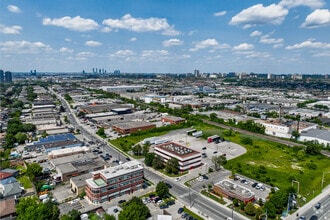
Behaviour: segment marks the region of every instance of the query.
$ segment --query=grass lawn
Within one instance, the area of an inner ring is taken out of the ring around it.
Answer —
[[[292,180],[295,180],[299,182],[299,194],[309,200],[314,196],[321,192],[321,181],[323,172],[330,172],[330,159],[322,155],[313,156],[306,154],[302,148],[296,147],[288,147],[282,144],[251,136],[243,135],[236,132],[235,136],[228,137],[224,136],[226,140],[242,145],[247,149],[247,153],[237,158],[231,160],[225,165],[225,169],[234,170],[237,174],[241,174],[268,184],[282,188],[287,188],[292,186]],[[205,133],[223,135],[223,129],[203,124],[199,126],[193,126],[197,129],[201,129]],[[245,145],[241,143],[241,137],[250,137],[253,141],[252,145]],[[330,185],[330,175],[325,178],[324,186]],[[294,181],[293,185],[297,191],[298,188],[298,183]]]
[[[182,208],[184,208],[184,212],[188,214],[196,219],[200,220],[204,220],[205,219],[201,217],[190,210],[188,208],[184,207]]]
[[[23,177],[18,178],[19,182],[23,185],[24,189],[28,189],[33,187],[31,182],[29,178],[30,177],[25,176],[21,176]]]

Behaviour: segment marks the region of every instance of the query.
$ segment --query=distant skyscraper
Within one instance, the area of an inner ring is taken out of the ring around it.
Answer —
[[[3,83],[4,81],[4,72],[1,68],[0,70],[0,83]]]
[[[196,69],[194,71],[194,76],[197,77],[200,75],[200,71]]]
[[[12,82],[12,73],[10,71],[6,71],[4,74],[4,78],[5,82]]]
[[[115,70],[114,73],[116,75],[120,75],[120,70]]]

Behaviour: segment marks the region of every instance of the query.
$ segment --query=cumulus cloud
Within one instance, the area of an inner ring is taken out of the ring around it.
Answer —
[[[53,50],[50,46],[45,44],[41,42],[37,42],[19,41],[9,41],[5,42],[0,42],[0,51],[4,52],[5,53],[13,53],[22,54],[35,53],[48,52],[52,52]]]
[[[279,5],[273,4],[272,4],[268,6],[264,6],[261,4],[257,4],[255,5],[243,10],[232,18],[230,22],[230,24],[234,25],[245,24],[249,25],[248,27],[259,24],[271,24],[278,25],[282,23],[288,13],[288,10]]]
[[[180,32],[174,29],[174,26],[170,26],[167,21],[167,19],[161,18],[154,18],[154,17],[143,19],[145,18],[135,18],[130,15],[131,14],[127,14],[122,17],[123,18],[117,19],[107,19],[103,20],[102,24],[107,26],[112,29],[123,29],[130,30],[136,32],[156,32],[161,31],[162,34],[172,36],[181,34],[180,33]]]
[[[218,49],[229,48],[229,45],[227,44],[219,44],[219,42],[215,39],[206,39],[208,40],[201,41],[196,43],[195,47],[190,49],[190,51],[198,51],[198,50],[207,48],[214,49]]]
[[[275,44],[274,43],[273,48],[279,48],[283,47],[283,44],[281,43],[277,44]]]
[[[98,28],[99,28],[99,24],[93,20],[92,19],[88,19],[82,18],[79,16],[74,17],[72,18],[68,16],[64,16],[66,17],[58,18],[53,18],[55,19],[48,18],[44,18],[42,22],[44,26],[45,25],[50,25],[67,28],[68,29],[76,31],[81,31],[81,32],[94,30]]]
[[[302,6],[306,6],[314,9],[316,8],[320,8],[324,6],[325,4],[326,3],[322,0],[283,0],[281,1],[280,1],[279,5],[290,8]]]
[[[284,41],[284,39],[282,38],[270,38],[270,35],[264,35],[260,37],[260,41],[258,42],[265,44],[276,44],[283,43]]]
[[[253,44],[243,43],[237,46],[235,46],[234,45],[233,50],[239,51],[237,50],[250,50],[254,49],[254,45]]]
[[[178,39],[171,39],[163,41],[163,45],[166,47],[175,46],[179,46],[183,44],[184,42]]]
[[[214,13],[214,16],[223,16],[228,12],[224,11],[222,11]]]
[[[133,42],[137,40],[137,38],[135,37],[133,37],[128,40],[132,42]]]
[[[131,56],[135,54],[134,51],[130,50],[120,50],[118,51],[114,54],[111,55],[116,56],[123,57],[127,56]]]
[[[308,28],[316,28],[330,25],[330,11],[327,9],[317,9],[314,11],[306,17],[305,21],[301,26],[301,27]]]
[[[255,31],[251,33],[250,36],[251,37],[256,37],[261,35],[263,33],[259,31]]]
[[[81,52],[76,55],[76,60],[83,61],[88,60],[88,59],[96,56],[96,54],[91,52]]]
[[[8,5],[7,8],[10,12],[15,13],[21,13],[21,12],[20,8],[14,5]]]
[[[67,42],[71,42],[72,40],[69,38],[65,38],[66,43]]]
[[[112,29],[108,27],[103,27],[101,30],[101,32],[107,33],[112,31]]]
[[[8,27],[4,25],[0,24],[0,33],[7,34],[20,34],[20,30],[24,29],[20,26],[15,25],[10,27]]]
[[[291,50],[296,49],[311,48],[328,49],[330,48],[330,43],[314,42],[312,40],[308,40],[306,41],[305,41],[301,43],[292,45],[293,46],[287,46],[286,49]]]
[[[72,53],[75,51],[72,49],[70,49],[66,47],[61,47],[59,51],[62,53]]]
[[[101,42],[93,41],[86,41],[85,44],[86,46],[97,47],[97,46],[101,46],[103,44]]]

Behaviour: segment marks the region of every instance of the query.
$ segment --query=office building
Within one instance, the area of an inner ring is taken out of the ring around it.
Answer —
[[[165,164],[169,159],[174,158],[178,159],[179,165],[179,171],[182,172],[187,171],[187,170],[201,166],[201,153],[186,147],[173,142],[168,142],[154,146],[154,153],[162,158],[162,160]]]
[[[144,180],[144,170],[142,165],[137,161],[133,160],[123,164],[116,166],[93,172],[92,173],[92,178],[86,179],[86,187],[85,191],[88,198],[93,204],[99,204],[103,202],[111,200],[122,195],[129,194],[140,189],[142,189]]]

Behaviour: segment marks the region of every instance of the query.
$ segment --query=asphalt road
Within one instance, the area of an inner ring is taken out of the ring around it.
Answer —
[[[320,200],[319,201],[321,204],[320,208],[318,209],[314,206],[317,204],[312,204],[310,205],[312,206],[302,213],[300,213],[300,216],[305,216],[306,220],[311,219],[309,218],[313,215],[315,215],[317,216],[319,220],[323,220],[330,219],[330,195],[329,195]]]
[[[192,207],[205,214],[211,218],[217,220],[225,220],[229,217],[233,216],[235,220],[238,219],[249,219],[239,214],[234,212],[228,208],[223,206],[222,206],[211,200],[201,195],[196,191],[187,187],[180,183],[175,182],[171,182],[172,188],[170,189],[170,193],[180,200],[188,207]],[[84,128],[70,107],[67,101],[52,90],[51,90],[61,101],[65,108],[67,112],[69,112],[68,118],[70,122],[76,129],[80,129],[81,133],[89,139],[92,140],[96,140],[101,143],[108,147],[104,147],[104,151],[105,151],[112,155],[118,155],[118,157],[126,158],[126,156],[121,153],[114,148],[111,144],[105,141],[100,137],[94,134],[89,133],[87,129]],[[145,177],[156,185],[160,181],[164,181],[168,182],[172,181],[164,175],[160,175],[151,169],[145,169]]]

